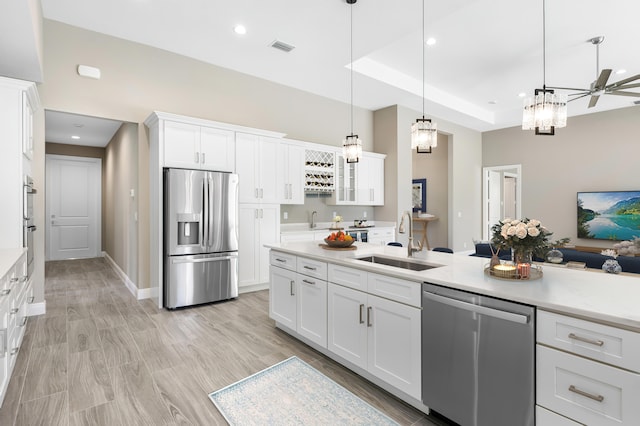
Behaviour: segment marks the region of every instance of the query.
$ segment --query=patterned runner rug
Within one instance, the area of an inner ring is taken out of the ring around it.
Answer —
[[[398,425],[393,420],[301,360],[294,356],[244,379],[210,394],[210,398],[231,426],[258,425]]]

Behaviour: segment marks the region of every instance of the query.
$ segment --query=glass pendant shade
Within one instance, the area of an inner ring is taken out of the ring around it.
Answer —
[[[352,134],[347,136],[343,141],[343,156],[347,163],[357,163],[362,155],[362,142],[357,135]]]
[[[421,118],[423,119],[417,119],[415,123],[412,124],[411,129],[411,148],[416,149],[418,153],[430,153],[432,148],[437,147],[437,124],[429,119]]]
[[[535,129],[537,135],[553,135],[555,128],[561,128],[566,127],[567,115],[567,95],[561,94],[556,94],[553,90],[535,89],[535,96],[525,99],[522,126],[522,130],[531,130]]]

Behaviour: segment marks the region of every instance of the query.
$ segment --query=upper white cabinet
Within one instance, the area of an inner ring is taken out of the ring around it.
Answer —
[[[237,132],[236,137],[236,147],[237,151],[236,164],[236,170],[239,176],[239,203],[279,203],[277,187],[277,172],[279,139],[263,136]]]
[[[290,141],[281,141],[278,148],[277,165],[277,184],[278,202],[281,204],[304,204],[304,176],[305,150],[302,142]]]
[[[384,156],[378,154],[368,153],[363,153],[363,156],[357,164],[356,169],[357,194],[356,195],[357,204],[362,205],[380,206],[384,205]]]
[[[356,163],[346,163],[341,151],[336,153],[335,178],[335,190],[332,196],[328,201],[328,204],[341,205],[355,205],[378,206],[384,205],[384,163],[385,155],[373,153],[364,153],[361,159]]]
[[[235,147],[233,131],[202,126],[183,122],[164,121],[164,157],[163,166],[168,167],[198,169],[233,172],[235,165]]]

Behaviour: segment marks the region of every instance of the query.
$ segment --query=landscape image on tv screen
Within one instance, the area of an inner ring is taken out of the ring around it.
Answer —
[[[612,192],[578,192],[577,197],[577,237],[582,238],[611,240],[618,241],[629,240],[640,236],[640,191],[626,191]]]

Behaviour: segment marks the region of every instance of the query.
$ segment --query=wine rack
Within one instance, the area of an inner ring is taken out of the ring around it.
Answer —
[[[305,179],[304,188],[305,192],[309,193],[330,192],[334,192],[334,170],[335,154],[332,152],[311,150],[307,149],[305,152]]]

